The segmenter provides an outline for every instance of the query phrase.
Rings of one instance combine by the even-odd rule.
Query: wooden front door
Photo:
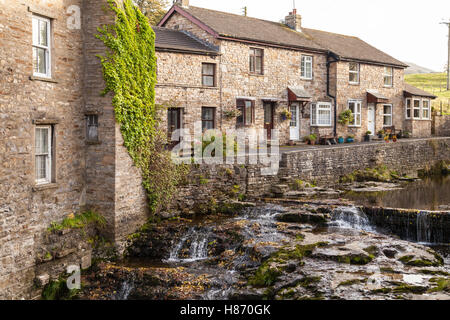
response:
[[[264,105],[264,127],[267,131],[267,139],[271,141],[272,135],[272,131],[274,128],[274,104],[270,102],[265,102]]]

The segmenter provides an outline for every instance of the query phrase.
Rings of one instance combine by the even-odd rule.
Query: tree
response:
[[[135,5],[139,8],[144,15],[148,17],[150,25],[156,25],[163,17],[167,11],[167,9],[169,6],[169,0],[134,0]]]

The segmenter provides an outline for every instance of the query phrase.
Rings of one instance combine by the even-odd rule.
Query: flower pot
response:
[[[348,143],[353,143],[354,142],[354,138],[347,138],[346,141]]]
[[[370,135],[366,135],[365,137],[364,135],[364,141],[366,142],[370,142],[371,140],[371,136]]]
[[[340,137],[338,140],[339,145],[340,144],[344,144],[345,141],[344,138]]]

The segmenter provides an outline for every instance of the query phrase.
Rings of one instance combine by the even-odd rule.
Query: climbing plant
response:
[[[112,101],[114,108],[116,121],[120,124],[121,132],[124,140],[124,144],[135,164],[142,171],[143,185],[147,192],[150,208],[154,213],[170,198],[186,169],[173,163],[169,152],[165,150],[166,139],[164,133],[160,128],[160,120],[159,116],[163,107],[155,103],[156,66],[155,45],[155,35],[147,19],[133,3],[132,0],[119,1],[115,0],[108,0],[109,6],[115,15],[115,24],[99,28],[97,37],[102,40],[107,48],[105,55],[99,57],[102,63],[103,75],[106,85],[102,95],[113,93]]]

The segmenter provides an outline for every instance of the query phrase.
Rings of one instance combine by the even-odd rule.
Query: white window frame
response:
[[[52,27],[50,19],[35,15],[33,15],[32,18],[33,23],[32,24],[32,44],[33,52],[35,48],[39,49],[43,49],[45,52],[45,60],[46,72],[44,73],[35,72],[34,67],[34,60],[33,63],[33,75],[39,77],[47,78],[51,78],[51,47],[52,43],[51,36],[51,27]],[[47,46],[44,46],[39,43],[40,36],[39,25],[40,22],[44,22],[47,23]],[[37,21],[38,30],[35,30],[34,25],[34,21]],[[35,38],[37,38],[37,43],[35,42]],[[35,32],[37,32],[37,36],[35,36]]]
[[[50,184],[52,181],[53,161],[52,156],[52,152],[53,148],[52,144],[53,140],[52,125],[41,125],[35,127],[35,155],[35,161],[34,159],[35,167],[35,181],[37,185]],[[48,148],[47,152],[43,153],[37,153],[38,149],[36,143],[36,138],[38,130],[42,130],[43,129],[48,129],[48,140],[47,144]],[[38,166],[37,157],[40,156],[47,156],[46,161],[46,177],[38,180],[37,173],[37,169],[38,171],[37,164]]]
[[[362,100],[350,99],[348,102],[348,108],[350,111],[350,104],[353,103],[354,103],[356,108],[355,112],[352,111],[354,119],[353,123],[349,123],[348,127],[361,127],[362,119]],[[357,122],[357,115],[359,115],[359,125]],[[359,112],[358,109],[358,105],[359,107]]]
[[[355,62],[349,62],[349,84],[360,84],[360,64]],[[356,82],[350,81],[350,74],[356,74],[357,76],[357,80]],[[355,71],[350,69],[350,66],[351,64],[355,64],[357,66],[357,70]]]
[[[415,120],[420,120],[422,115],[422,100],[420,99],[413,99],[412,106],[412,118]],[[419,103],[419,107],[417,108],[416,109],[414,101],[418,101]],[[415,111],[417,110],[419,111],[419,115],[417,118],[415,115]]]
[[[412,99],[410,98],[406,98],[405,101],[405,118],[407,119],[411,119],[413,115],[412,103]],[[410,115],[408,117],[408,110],[410,111]],[[408,101],[409,103],[409,108],[408,105]]]
[[[392,67],[384,67],[383,75],[384,79],[383,78],[384,86],[385,87],[392,88],[394,85],[394,68]],[[386,84],[386,79],[387,77],[391,78],[391,84]],[[388,70],[391,70],[391,73],[388,73]]]
[[[316,103],[312,103],[311,106],[311,126],[314,127],[328,127],[332,126],[332,104],[327,102],[318,102]],[[320,111],[329,111],[329,115],[328,122],[326,123],[318,123],[319,121],[319,117]]]
[[[431,100],[429,99],[422,99],[422,103],[421,116],[423,120],[430,120],[431,118]],[[424,107],[424,103],[425,101],[428,102],[428,107],[426,108]],[[424,115],[424,111],[427,110],[427,112],[428,116],[426,118]]]
[[[393,104],[383,104],[383,127],[392,127],[393,125]],[[388,114],[384,112],[384,107],[386,106],[390,106],[391,108],[391,112],[392,113]],[[384,124],[384,120],[386,116],[389,116],[391,120],[389,125]]]
[[[312,80],[313,78],[313,56],[309,55],[302,55],[301,58],[301,79],[308,80]],[[310,76],[307,75],[307,68],[306,70],[307,65],[310,65]]]

